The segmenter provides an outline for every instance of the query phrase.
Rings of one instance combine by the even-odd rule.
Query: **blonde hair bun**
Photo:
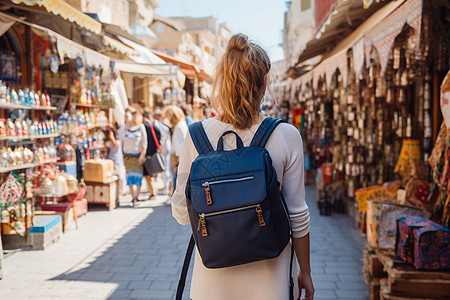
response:
[[[248,48],[248,36],[245,35],[241,33],[240,33],[233,35],[230,39],[228,43],[227,51],[234,50],[243,51],[247,46]]]

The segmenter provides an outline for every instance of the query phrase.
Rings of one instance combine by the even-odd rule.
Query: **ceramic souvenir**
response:
[[[5,137],[7,135],[6,132],[6,127],[4,122],[0,120],[0,137]]]
[[[16,136],[16,132],[14,124],[12,120],[11,119],[7,119],[6,126],[6,130],[7,136]]]
[[[23,134],[21,121],[18,119],[16,119],[16,121],[14,123],[15,128],[16,132],[16,136],[22,136]]]
[[[25,104],[25,97],[24,93],[22,89],[19,89],[18,94],[18,102],[21,104]]]
[[[11,92],[10,99],[11,103],[15,104],[19,103],[18,95],[16,91],[13,89]]]

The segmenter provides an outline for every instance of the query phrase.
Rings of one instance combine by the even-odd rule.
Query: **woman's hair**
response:
[[[265,93],[266,85],[266,79],[271,67],[271,62],[266,52],[258,45],[249,41],[246,35],[240,33],[232,36],[229,40],[225,54],[216,69],[216,74],[213,85],[213,93],[211,98],[211,102],[213,106],[218,112],[221,121],[232,124],[236,129],[245,129],[251,127],[256,121],[259,115],[260,107],[260,103]]]
[[[173,105],[168,105],[162,112],[162,114],[163,118],[167,118],[172,126],[176,126],[178,123],[180,121],[185,119],[185,116],[182,110],[182,109],[177,106]]]

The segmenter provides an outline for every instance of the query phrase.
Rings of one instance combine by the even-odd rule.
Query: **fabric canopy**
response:
[[[138,63],[131,61],[127,61],[119,60],[115,62],[115,66],[119,71],[128,73],[146,75],[153,75],[158,76],[165,75],[169,76],[172,75],[176,75],[175,70],[171,70],[171,68],[165,68],[157,67],[151,64],[146,64]]]
[[[1,36],[7,31],[8,31],[11,26],[15,23],[15,19],[11,17],[6,14],[0,13],[0,36]]]
[[[79,44],[74,42],[67,38],[49,29],[32,23],[24,22],[26,24],[30,26],[35,34],[52,41],[56,42],[58,53],[62,62],[64,62],[64,58],[67,57],[74,59],[78,57],[82,57],[85,62],[89,65],[95,66],[97,67],[101,66],[105,72],[109,72],[110,68],[110,58],[98,52],[83,46]]]
[[[120,53],[124,54],[128,56],[135,56],[139,55],[134,49],[128,46],[117,40],[105,35],[104,37],[103,35],[103,41],[104,45],[108,46]]]
[[[101,23],[95,20],[72,6],[61,0],[10,0],[16,4],[24,4],[28,6],[35,6],[44,7],[47,11],[52,13],[77,24],[81,27],[93,32],[97,34],[101,34],[102,28]]]

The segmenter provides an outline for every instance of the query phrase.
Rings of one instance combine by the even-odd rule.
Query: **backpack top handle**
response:
[[[225,132],[224,132],[220,137],[218,141],[217,147],[217,151],[223,151],[224,148],[223,143],[223,137],[227,135],[232,133],[233,134],[236,136],[236,148],[240,148],[244,147],[241,139],[238,134],[235,131],[229,130]]]

